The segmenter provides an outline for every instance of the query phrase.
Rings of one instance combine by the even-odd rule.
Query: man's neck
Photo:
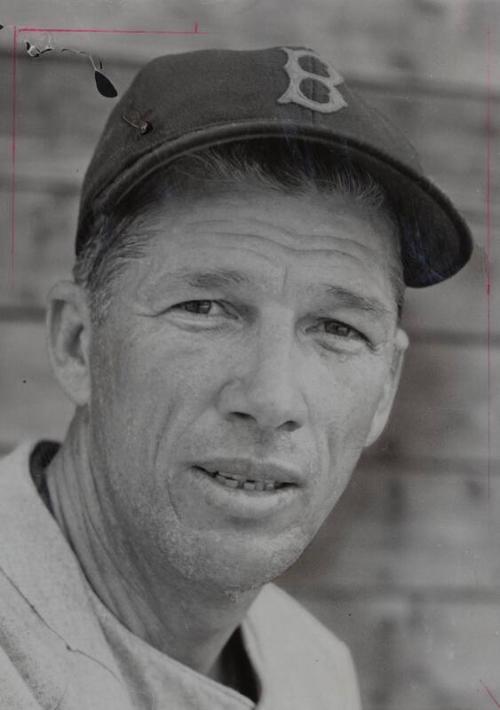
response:
[[[94,481],[99,472],[92,470],[89,460],[85,418],[80,415],[75,418],[64,443],[47,468],[47,484],[55,517],[73,549],[94,592],[119,621],[133,633],[162,652],[199,672],[223,682],[225,677],[221,654],[227,642],[239,625],[257,592],[230,594],[184,578],[174,569],[151,564],[134,554],[117,520],[109,520],[102,510]]]

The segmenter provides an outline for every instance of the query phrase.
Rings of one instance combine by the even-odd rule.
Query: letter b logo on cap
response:
[[[295,103],[309,109],[323,113],[332,113],[348,106],[340,91],[335,87],[343,83],[343,79],[334,68],[328,65],[311,50],[303,49],[293,49],[282,47],[283,51],[287,53],[288,59],[283,69],[287,72],[290,82],[288,87],[284,94],[278,99],[278,103]],[[328,98],[326,101],[319,101],[305,95],[300,84],[306,80],[317,82],[322,85]],[[300,60],[306,57],[313,60],[321,65],[327,75],[320,74],[313,71],[308,71],[301,66]]]

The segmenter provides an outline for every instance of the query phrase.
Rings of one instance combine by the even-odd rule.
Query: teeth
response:
[[[215,479],[227,486],[231,488],[237,488],[239,487],[239,483],[237,480],[224,476],[220,474],[216,474]]]
[[[218,474],[225,477],[234,480],[244,483],[244,482],[249,479],[246,479],[242,476],[236,474],[232,474],[221,471],[218,472]]]
[[[224,472],[208,472],[211,476],[221,484],[232,489],[241,489],[249,491],[255,491],[259,492],[268,491],[273,491],[278,489],[282,486],[276,482],[268,480],[262,481],[257,481],[246,479],[240,476],[231,474]]]

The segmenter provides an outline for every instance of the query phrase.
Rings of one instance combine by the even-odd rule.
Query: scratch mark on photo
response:
[[[481,684],[490,698],[494,703],[497,708],[500,708],[500,703],[495,697],[489,688],[485,685],[483,681],[481,681]]]
[[[16,110],[17,102],[16,98],[17,62],[17,42],[18,36],[17,27],[13,25],[12,48],[11,52],[12,70],[11,101],[12,101],[11,124],[11,202],[10,206],[11,230],[10,256],[9,269],[9,283],[12,288],[14,285],[15,249],[16,227]]]

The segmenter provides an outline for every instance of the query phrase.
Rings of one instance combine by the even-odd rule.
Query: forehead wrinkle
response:
[[[325,224],[317,225],[309,232],[300,232],[295,229],[291,229],[282,223],[276,224],[275,215],[271,215],[269,219],[264,219],[260,216],[250,216],[243,216],[239,218],[243,224],[247,222],[254,226],[263,227],[266,231],[266,236],[270,236],[267,230],[280,233],[287,236],[305,239],[316,237],[323,238],[332,238],[355,243],[362,247],[366,246],[361,242],[356,240],[355,236],[350,230],[347,238],[332,232],[331,220],[325,220]],[[251,232],[241,231],[234,232],[235,222],[225,217],[199,220],[195,217],[191,220],[186,220],[186,226],[203,229],[207,227],[220,225],[224,228],[227,224],[227,231],[215,231],[211,233],[221,236],[239,235],[256,238],[262,237],[264,235]],[[339,229],[343,228],[350,214],[339,210],[331,217],[340,222]],[[360,215],[358,217],[360,225],[369,230],[373,229],[373,220]],[[391,224],[391,231],[395,228]]]
[[[207,244],[208,251],[204,251],[202,245],[191,245],[185,256],[188,265],[172,269],[168,267],[169,257],[168,250],[162,264],[152,269],[163,278],[179,279],[186,283],[187,277],[191,277],[198,287],[204,280],[206,285],[213,285],[213,276],[217,277],[221,283],[225,281],[225,285],[236,285],[250,282],[253,278],[252,270],[247,271],[248,263],[241,266],[230,257],[232,251],[240,255],[242,251],[251,253],[261,261],[268,262],[270,266],[282,268],[282,262],[276,263],[276,255],[265,254],[248,243],[214,244]],[[196,258],[202,253],[202,261]],[[191,250],[195,256],[190,256]],[[259,271],[259,276],[263,272]]]
[[[228,237],[238,237],[264,241],[266,242],[273,241],[278,247],[283,249],[292,253],[307,255],[312,252],[327,255],[338,254],[352,259],[357,257],[354,254],[336,247],[316,246],[309,244],[305,247],[293,246],[289,244],[283,244],[272,239],[268,235],[264,236],[252,233],[244,232],[212,232],[213,236]],[[331,233],[320,238],[329,238],[333,239],[337,242],[353,245],[360,249],[369,253],[374,253],[374,250],[352,238],[347,238],[334,235]],[[292,235],[300,238],[307,239],[312,236],[294,233]],[[257,250],[252,249],[249,245],[245,247],[249,250],[258,254]],[[240,248],[239,245],[232,248]]]
[[[239,220],[246,221],[254,225],[262,226],[266,228],[270,226],[276,228],[276,221],[275,203],[270,207],[261,207],[257,215],[245,213],[239,215]],[[226,215],[209,217],[201,219],[192,210],[188,213],[184,211],[182,214],[184,218],[183,223],[188,226],[221,225],[233,225],[232,219]],[[325,217],[321,226],[328,231],[331,220],[337,220],[343,223],[353,214],[348,210],[341,209],[331,212],[327,207],[326,213],[329,217]],[[371,225],[372,221],[370,213],[356,212],[355,217],[361,222]],[[223,206],[225,210],[232,207],[240,207],[242,201],[238,200]],[[280,223],[279,228],[285,232],[289,231],[285,225]],[[246,205],[251,212],[252,203]],[[269,216],[265,214],[267,212]]]
[[[248,221],[253,226],[261,227],[265,229],[267,235],[270,228],[274,232],[278,232],[291,237],[307,238],[309,235],[306,233],[298,233],[295,229],[290,229],[281,224],[279,225],[272,221],[258,218],[259,217],[243,219],[242,222]],[[213,219],[211,220],[204,220],[200,226],[215,226],[219,225],[223,226],[227,225],[228,231],[221,231],[217,230],[212,233],[222,236],[227,235],[237,235],[255,237],[262,237],[262,234],[240,231],[234,232],[235,225],[233,221],[224,219]],[[198,226],[199,223],[195,221],[187,226]]]
[[[229,262],[227,266],[207,263],[206,255],[200,264],[169,269],[167,263],[161,268],[153,270],[159,277],[168,281],[170,286],[189,285],[196,288],[217,288],[242,285],[256,285],[255,276],[263,276],[263,272],[253,273],[255,269],[247,273],[245,268],[233,267]],[[227,256],[232,252],[241,253],[242,249],[272,267],[274,286],[281,280],[281,288],[285,287],[292,273],[282,258],[277,259],[278,254],[265,254],[248,242],[242,244],[220,245],[210,245],[210,250],[221,251]],[[355,254],[336,248],[325,249],[319,248],[314,250],[314,258],[341,256],[351,261],[358,262],[360,258]],[[324,282],[323,291],[330,295],[336,296],[347,305],[351,292],[347,289]],[[306,257],[311,256],[311,249],[302,249],[281,244],[277,244],[277,249],[291,252],[300,256]],[[358,305],[362,310],[383,311],[389,312],[378,299],[378,308],[373,308],[373,303],[362,303],[362,294],[355,294],[359,296]],[[309,292],[317,291],[320,287],[317,283],[308,285],[305,289]],[[147,281],[151,272],[148,271]],[[268,243],[267,238],[261,238]]]

